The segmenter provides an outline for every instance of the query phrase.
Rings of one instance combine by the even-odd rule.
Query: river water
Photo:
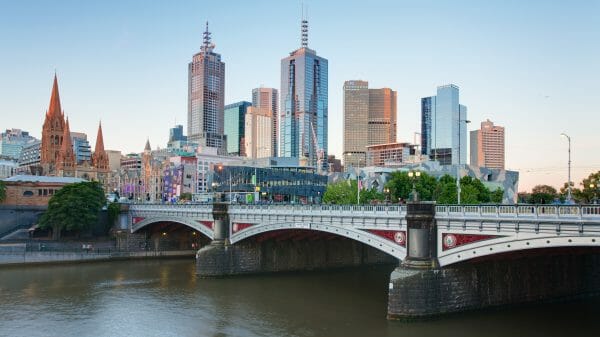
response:
[[[12,267],[0,267],[0,336],[270,336],[551,336],[598,336],[600,332],[600,299],[464,313],[424,322],[391,322],[386,320],[387,294],[390,267],[382,267],[324,272],[276,274],[218,279],[199,279],[194,274],[194,261],[186,259],[109,262],[82,264]]]

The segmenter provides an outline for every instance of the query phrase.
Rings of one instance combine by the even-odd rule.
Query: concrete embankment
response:
[[[27,264],[62,263],[90,262],[97,261],[104,261],[130,259],[168,258],[171,257],[192,257],[196,255],[196,250],[178,250],[176,251],[149,251],[121,252],[117,251],[109,252],[88,252],[84,251],[78,252],[32,251],[4,251],[0,252],[0,266]]]

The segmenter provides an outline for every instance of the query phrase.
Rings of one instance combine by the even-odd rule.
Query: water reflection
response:
[[[387,285],[391,268],[387,267],[316,273],[268,275],[218,279],[199,279],[194,275],[194,260],[156,260],[45,266],[0,268],[0,336],[272,336],[474,336],[508,336],[561,336],[573,332],[594,334],[600,326],[596,318],[600,313],[600,301],[593,300],[461,314],[432,321],[407,323],[389,322],[385,319],[387,303]]]

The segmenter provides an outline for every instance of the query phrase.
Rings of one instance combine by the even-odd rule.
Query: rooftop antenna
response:
[[[307,48],[308,46],[308,20],[305,18],[304,13],[304,4],[302,4],[302,10],[301,31],[301,47],[303,48]],[[308,7],[306,11],[307,13],[307,17],[308,15]]]
[[[209,32],[209,28],[208,21],[206,21],[206,29],[204,33],[203,34],[203,50],[205,53],[208,52],[211,46],[211,33]]]

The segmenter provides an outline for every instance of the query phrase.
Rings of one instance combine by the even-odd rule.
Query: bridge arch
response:
[[[484,257],[491,258],[495,255],[540,249],[596,247],[600,247],[600,236],[570,234],[556,235],[547,234],[543,235],[531,233],[524,233],[517,239],[510,236],[500,236],[487,240],[479,241],[455,248],[444,250],[444,237],[439,237],[438,244],[438,259],[441,267],[446,266]]]
[[[307,230],[332,234],[351,239],[381,251],[402,261],[406,256],[406,232],[393,230],[386,231],[379,229],[359,228],[329,224],[306,222],[308,223],[286,222],[279,223],[259,224],[247,224],[231,223],[230,242],[233,244],[263,233],[285,230]],[[393,233],[402,232],[400,243],[393,240]],[[383,232],[391,234],[390,238],[375,234]]]
[[[173,216],[161,216],[155,217],[146,218],[132,225],[131,232],[134,233],[150,225],[161,222],[169,222],[178,223],[184,225],[193,229],[201,233],[205,236],[211,240],[213,239],[213,230],[202,224],[194,220],[189,219],[189,218]]]

